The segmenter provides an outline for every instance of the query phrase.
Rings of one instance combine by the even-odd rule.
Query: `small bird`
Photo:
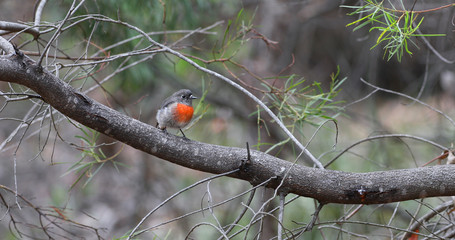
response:
[[[169,97],[164,100],[160,108],[157,112],[156,118],[157,122],[157,127],[162,130],[166,131],[166,127],[178,128],[183,135],[184,139],[186,137],[181,128],[185,127],[191,120],[193,115],[194,110],[192,106],[192,100],[198,98],[193,95],[191,91],[187,89],[181,89],[173,94]]]

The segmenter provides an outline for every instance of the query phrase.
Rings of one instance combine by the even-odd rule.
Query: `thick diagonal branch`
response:
[[[19,53],[0,57],[0,81],[11,82],[27,86],[41,96],[45,101],[63,114],[87,126],[138,149],[179,165],[209,173],[223,173],[239,168],[241,162],[247,158],[247,149],[221,146],[193,141],[167,134],[151,126],[109,108],[91,99],[73,88],[55,76],[40,67],[27,57]],[[248,181],[253,184],[257,184],[273,179],[267,187],[275,188],[279,186],[282,191],[316,199],[323,203],[373,204],[407,200],[435,196],[448,196],[455,195],[455,166],[443,166],[365,173],[353,173],[312,168],[296,165],[258,151],[251,151],[251,162],[244,166],[239,171],[229,176]]]

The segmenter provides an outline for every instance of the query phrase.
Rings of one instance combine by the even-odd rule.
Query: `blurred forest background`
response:
[[[451,117],[455,116],[455,7],[420,14],[425,18],[419,29],[423,34],[445,34],[433,37],[413,37],[409,47],[412,55],[404,53],[400,62],[395,55],[389,61],[382,44],[373,48],[381,32],[366,27],[353,31],[356,25],[346,26],[359,19],[359,15],[347,15],[354,10],[340,5],[357,6],[363,2],[319,0],[295,1],[212,0],[208,1],[152,0],[123,1],[119,0],[87,0],[75,15],[98,14],[121,20],[153,34],[152,38],[195,58],[200,64],[234,79],[275,108],[274,98],[267,95],[268,83],[277,88],[287,88],[291,78],[302,82],[298,89],[306,87],[309,94],[327,97],[330,104],[318,105],[308,117],[294,122],[298,128],[290,127],[304,144],[311,140],[309,148],[324,164],[355,142],[380,134],[406,134],[423,138],[450,148],[454,140],[454,126],[441,115],[419,103],[396,94],[377,91],[360,80],[416,98],[440,110]],[[47,115],[36,107],[36,102],[19,102],[7,103],[1,112],[0,131],[1,153],[0,184],[15,189],[34,204],[63,215],[77,222],[100,229],[98,234],[108,239],[124,237],[151,210],[177,191],[211,175],[177,166],[131,148],[81,126],[76,127],[63,117],[48,118],[26,126],[15,120]],[[82,91],[95,88],[87,94],[100,102],[151,125],[155,125],[155,114],[162,100],[178,89],[188,88],[201,99],[195,101],[197,121],[185,131],[186,136],[197,141],[228,146],[245,147],[245,142],[258,149],[292,161],[297,155],[291,142],[280,144],[287,137],[266,116],[258,115],[256,104],[231,86],[198,71],[186,63],[164,53],[148,56],[130,56],[85,70],[96,75],[95,80],[60,74],[61,79],[69,78],[74,86]],[[217,208],[214,213],[204,211],[161,226],[162,223],[207,205],[207,201],[219,202],[251,188],[247,182],[226,178],[219,178],[207,184],[195,187],[167,204],[149,218],[143,228],[158,226],[138,239],[183,239],[195,224],[202,222],[215,222],[214,215],[220,218],[223,225],[235,219],[248,196],[243,196]],[[354,172],[364,172],[417,167],[439,155],[441,150],[424,142],[399,138],[384,138],[365,142],[351,149],[330,165],[330,169]],[[145,41],[138,38],[120,45],[121,41],[137,36],[131,29],[104,22],[86,21],[63,33],[56,43],[62,51],[53,51],[51,55],[78,56],[85,51],[97,58],[141,48]],[[354,239],[373,236],[390,240],[389,228],[363,224],[341,225],[330,222],[345,217],[357,206],[330,205],[322,209],[319,222],[312,231],[304,233],[302,239]],[[412,219],[408,212],[417,217],[425,213],[419,200],[375,206],[365,206],[351,219],[385,224],[392,214],[397,228],[406,228]],[[0,5],[0,21],[33,23],[35,0],[1,0]],[[308,222],[315,208],[314,200],[301,197],[288,204],[285,213],[285,223],[295,227]],[[46,2],[41,21],[49,24],[63,19],[73,1],[54,0]],[[450,0],[388,1],[394,7],[418,10],[433,9],[454,2]],[[43,43],[30,43],[31,35],[20,34],[12,41],[30,56],[43,49]],[[18,236],[6,215],[0,220],[0,239],[13,239]],[[17,222],[27,223],[38,216],[31,210],[7,209],[3,207],[0,212],[17,211]],[[191,233],[191,239],[218,239],[218,233],[209,228],[199,228]],[[276,235],[276,224],[264,221],[261,235],[265,240]],[[26,234],[23,238],[43,237],[42,232],[27,229],[26,224],[20,227]],[[77,236],[93,239],[95,231],[84,229],[73,229]],[[252,208],[259,206],[268,193],[262,189],[252,202]],[[91,144],[97,152],[92,152],[74,146]],[[0,89],[24,90],[1,82]],[[449,198],[424,200],[436,205]],[[49,56],[49,63],[67,61]],[[202,62],[225,58],[233,61]],[[14,202],[14,195],[9,195],[8,202]],[[272,210],[276,203],[275,199],[268,207]],[[327,121],[332,118],[337,120],[337,125]],[[207,30],[188,34],[198,28]],[[97,156],[108,160],[95,162]],[[337,89],[330,89],[333,84],[340,84]],[[95,81],[104,82],[101,89]],[[253,233],[245,239],[255,239]],[[41,37],[49,39],[52,33]]]

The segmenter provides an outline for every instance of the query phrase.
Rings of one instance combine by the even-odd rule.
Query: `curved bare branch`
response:
[[[1,49],[7,53],[8,54],[13,54],[15,52],[14,48],[12,44],[2,37],[0,37],[0,49]]]
[[[247,151],[241,148],[227,147],[193,141],[172,135],[164,133],[158,129],[118,112],[91,99],[73,88],[38,65],[26,56],[19,52],[14,55],[0,56],[0,81],[11,82],[29,87],[42,97],[44,101],[65,115],[87,126],[138,149],[158,157],[182,166],[206,172],[218,174],[238,169],[241,163],[247,156]],[[267,187],[276,188],[280,185],[280,191],[313,198],[323,203],[375,204],[437,196],[448,196],[455,195],[455,166],[450,165],[411,169],[364,173],[353,173],[304,167],[272,156],[258,151],[251,151],[251,163],[228,176],[248,181],[254,185],[259,184],[271,178],[277,179],[270,182]]]

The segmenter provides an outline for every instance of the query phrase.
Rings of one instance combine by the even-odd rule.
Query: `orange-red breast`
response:
[[[194,110],[192,106],[192,100],[198,98],[193,95],[191,91],[187,89],[183,89],[176,92],[169,97],[164,100],[160,108],[157,112],[156,118],[157,120],[157,128],[164,130],[168,127],[174,128],[178,128],[182,133],[185,138],[186,137],[181,129],[187,125],[191,121],[193,114]]]

